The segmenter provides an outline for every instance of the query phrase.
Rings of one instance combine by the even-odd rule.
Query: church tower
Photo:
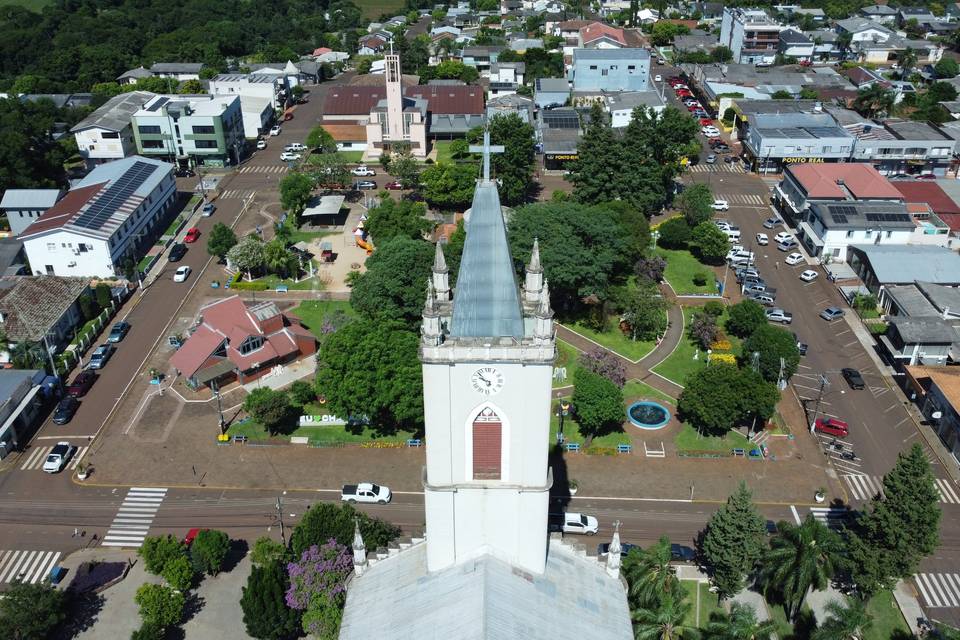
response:
[[[552,475],[548,463],[551,386],[555,347],[553,316],[537,247],[532,255],[522,294],[516,278],[496,183],[489,176],[489,156],[503,147],[491,147],[485,132],[483,149],[483,175],[476,187],[466,229],[466,238],[452,302],[448,295],[446,264],[439,249],[427,290],[420,349],[422,363],[425,412],[426,462],[423,479],[426,511],[427,568],[431,573],[489,554],[536,575],[544,573],[548,544],[547,519]]]

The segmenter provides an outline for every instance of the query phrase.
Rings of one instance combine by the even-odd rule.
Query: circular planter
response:
[[[822,503],[824,502],[826,498],[825,494],[821,492],[817,492],[814,497],[816,502],[818,503]]]

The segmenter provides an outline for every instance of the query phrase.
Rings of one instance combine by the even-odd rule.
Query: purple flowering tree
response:
[[[285,599],[288,606],[303,612],[302,623],[305,632],[318,638],[332,640],[337,638],[346,597],[345,581],[353,569],[352,551],[332,539],[322,546],[313,545],[303,552],[299,561],[288,563],[287,567],[290,583]]]
[[[608,379],[620,388],[624,387],[626,380],[626,372],[623,364],[620,358],[605,349],[597,348],[590,352],[584,352],[579,357],[579,365],[594,373]]]

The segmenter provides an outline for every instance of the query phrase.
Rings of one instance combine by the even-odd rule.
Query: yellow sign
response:
[[[788,164],[820,163],[824,163],[826,161],[822,158],[818,158],[810,157],[812,158],[802,157],[783,157],[783,163]]]
[[[563,155],[557,154],[547,154],[546,157],[547,160],[565,161],[569,161],[578,160],[578,155],[574,154]]]

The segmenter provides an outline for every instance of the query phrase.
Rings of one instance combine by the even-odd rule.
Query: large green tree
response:
[[[829,615],[811,635],[811,640],[860,640],[872,628],[872,615],[867,611],[866,602],[853,596],[845,604],[835,600],[828,603],[825,608]]]
[[[567,179],[574,185],[573,196],[581,202],[589,204],[618,200],[620,193],[619,184],[625,167],[623,146],[611,127],[603,110],[597,103],[591,109],[589,120],[577,145],[578,159],[572,163]]]
[[[242,589],[240,604],[243,615],[243,621],[248,634],[253,637],[262,640],[285,640],[298,636],[300,629],[300,613],[288,607],[285,601],[285,594],[288,587],[287,573],[283,563],[278,560],[273,560],[261,566],[253,566],[246,584]]]
[[[426,281],[431,272],[435,251],[433,244],[422,240],[399,236],[379,245],[375,251],[366,262],[366,271],[354,279],[351,295],[351,305],[365,317],[401,321],[411,328],[418,326],[421,318],[425,296]]]
[[[312,546],[320,546],[332,539],[345,546],[352,544],[357,521],[365,544],[369,550],[385,546],[400,535],[400,528],[379,518],[371,517],[348,504],[319,502],[309,508],[294,529],[290,541],[290,547],[294,555],[298,557]]]
[[[63,120],[60,113],[50,100],[29,101],[16,98],[0,99],[0,189],[0,193],[10,188],[48,188],[65,185],[63,164],[67,157],[65,147],[54,140],[55,122]],[[13,22],[5,21],[6,29],[0,29],[5,35],[9,35]],[[0,71],[14,59],[10,58],[0,63]],[[10,42],[3,42],[0,51],[10,46]],[[9,54],[18,57],[23,53],[14,54],[11,50]]]
[[[321,126],[317,126],[310,131],[305,142],[306,146],[315,151],[322,153],[335,153],[337,150],[337,145],[332,135],[325,129]]]
[[[67,614],[64,592],[56,589],[47,583],[33,584],[15,581],[0,599],[0,620],[4,637],[14,640],[42,640],[50,636],[65,619]]]
[[[632,608],[657,608],[665,597],[682,597],[683,590],[672,566],[671,545],[669,538],[662,536],[657,542],[646,549],[631,551],[623,561],[623,574],[628,584],[628,597]]]
[[[703,222],[708,221],[712,218],[714,213],[713,206],[714,198],[708,185],[701,183],[688,186],[675,201],[676,207],[683,215],[689,226],[693,228]]]
[[[423,238],[423,234],[432,228],[433,224],[425,218],[426,208],[423,204],[406,200],[397,201],[388,196],[382,198],[379,206],[372,208],[369,212],[365,227],[369,232],[375,243],[379,245],[399,236],[418,240]]]
[[[758,359],[758,370],[765,380],[776,383],[781,377],[786,382],[796,371],[800,360],[800,356],[796,339],[791,332],[769,324],[764,324],[756,328],[753,332],[744,342],[742,346],[742,366],[748,367],[753,366],[755,354],[759,354]]]
[[[420,175],[423,196],[430,204],[441,209],[455,209],[468,206],[472,200],[479,171],[475,165],[458,163],[440,162],[426,168]]]
[[[662,295],[658,287],[652,283],[638,283],[634,290],[627,289],[626,297],[622,300],[621,316],[629,328],[629,336],[633,341],[640,340],[654,341],[666,331],[668,324],[667,312],[670,303]]]
[[[246,272],[248,281],[252,279],[252,273],[261,270],[265,262],[264,249],[264,244],[259,237],[251,235],[246,237],[241,240],[227,251],[226,257],[229,262],[242,272]]]
[[[742,338],[748,337],[758,328],[767,325],[766,313],[762,305],[754,300],[744,300],[729,307],[727,320],[725,324],[727,331],[736,336]]]
[[[535,156],[534,128],[516,113],[495,115],[488,123],[492,145],[504,145],[504,152],[491,155],[491,168],[493,176],[499,181],[499,192],[502,202],[507,205],[514,205],[522,203],[526,200],[531,181]],[[467,135],[476,143],[482,142],[482,129],[476,128]]]
[[[231,547],[230,538],[225,532],[211,529],[203,529],[197,534],[190,547],[190,557],[196,569],[208,575],[215,576],[222,570]]]
[[[387,320],[356,320],[327,337],[318,359],[317,381],[318,389],[326,398],[329,411],[345,419],[367,420],[373,428],[383,433],[391,433],[399,429],[417,430],[422,428],[423,416],[422,379],[418,357],[419,337],[401,323]]]
[[[534,238],[539,238],[540,255],[545,275],[548,280],[554,308],[568,314],[580,308],[584,299],[593,296],[601,300],[607,299],[611,286],[627,276],[630,266],[627,244],[616,214],[602,206],[588,207],[574,203],[548,202],[523,207],[515,211],[510,221],[508,233],[513,258],[525,264],[529,258]]]
[[[258,387],[250,392],[244,400],[244,409],[261,425],[271,434],[287,433],[295,428],[295,410],[290,400],[290,396],[285,392],[275,390],[269,387]]]
[[[579,368],[574,375],[574,389],[572,400],[581,433],[589,438],[598,437],[619,430],[625,418],[623,394],[620,388],[608,379],[585,368]]]
[[[228,226],[218,221],[213,227],[208,235],[207,242],[207,250],[209,254],[223,260],[229,250],[237,244],[238,240],[233,230]]]
[[[186,550],[184,546],[177,538],[169,534],[165,536],[148,536],[136,553],[144,560],[144,567],[147,571],[156,575],[160,575],[167,563],[176,558],[185,556]]]
[[[705,220],[692,229],[690,241],[701,261],[707,264],[722,264],[730,246],[728,238],[716,225]]]
[[[634,624],[634,639],[639,640],[682,640],[695,637],[697,633],[696,627],[689,622],[689,615],[692,604],[679,597],[675,596],[665,596],[656,607],[635,609],[632,613]]]
[[[146,583],[137,589],[134,600],[139,607],[139,611],[144,624],[150,624],[162,629],[166,629],[179,623],[183,617],[185,602],[185,595],[165,585]]]
[[[801,611],[806,596],[810,590],[821,590],[827,587],[831,578],[836,574],[843,550],[841,537],[810,514],[799,526],[783,521],[778,524],[778,533],[771,541],[771,547],[764,559],[760,577],[765,593],[775,592],[782,596],[787,617],[794,620]]]
[[[765,381],[760,374],[748,369],[739,369],[733,365],[725,363],[711,364],[688,377],[678,402],[678,408],[684,419],[700,432],[715,435],[722,435],[738,424],[754,417],[765,419],[772,415],[779,399],[779,393],[775,385]]]
[[[730,598],[744,587],[746,578],[752,574],[763,556],[766,545],[765,521],[753,503],[752,496],[745,482],[741,481],[737,489],[711,517],[707,525],[700,543],[700,552],[709,571],[711,580],[721,598]]]
[[[776,631],[776,622],[772,620],[759,621],[755,610],[751,605],[733,601],[730,606],[729,612],[719,611],[711,613],[709,622],[703,627],[702,637],[706,640],[769,640]]]
[[[314,186],[314,180],[307,175],[299,172],[292,172],[280,180],[280,197],[281,205],[292,214],[297,222],[310,200]]]

